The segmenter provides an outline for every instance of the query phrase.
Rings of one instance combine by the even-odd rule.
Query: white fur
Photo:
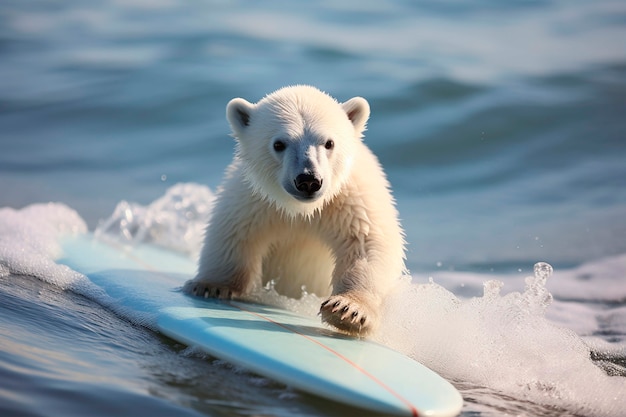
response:
[[[224,297],[243,295],[257,283],[275,279],[276,290],[298,298],[302,284],[310,292],[330,297],[321,307],[322,320],[351,334],[365,334],[376,327],[381,300],[404,272],[404,239],[386,177],[377,159],[361,140],[369,114],[369,104],[359,96],[342,104],[311,86],[295,86],[280,89],[254,104],[239,98],[231,100],[227,107],[227,117],[238,144],[235,158],[227,170],[206,235],[197,276],[185,286],[185,290],[199,295]],[[321,189],[311,195],[303,195],[293,183],[302,172],[321,180]],[[276,151],[273,144],[278,141],[285,145],[284,150]]]

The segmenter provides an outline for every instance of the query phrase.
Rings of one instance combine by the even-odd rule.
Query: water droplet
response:
[[[161,174],[161,181],[165,182],[167,179],[167,175],[163,174],[162,176]]]
[[[539,262],[534,265],[534,273],[535,277],[543,279],[547,279],[548,278],[552,275],[553,271],[553,269],[551,265],[545,262]]]

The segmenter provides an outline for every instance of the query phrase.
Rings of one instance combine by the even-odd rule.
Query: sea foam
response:
[[[53,260],[61,255],[60,237],[69,234],[85,233],[87,229],[86,224],[76,211],[60,203],[49,203],[47,204],[34,204],[19,210],[8,208],[0,208],[0,276],[9,274],[33,276],[38,277],[52,284],[64,289],[75,289],[86,282],[85,277],[64,266],[56,264]]]
[[[553,300],[546,288],[546,275],[537,274],[527,278],[525,291],[502,294],[503,281],[491,280],[484,282],[484,295],[463,300],[433,281],[426,284],[418,284],[407,281],[387,302],[383,326],[375,339],[406,354],[460,385],[474,389],[487,388],[501,395],[523,402],[538,404],[575,415],[620,416],[626,408],[626,380],[622,377],[613,377],[591,360],[593,343],[588,343],[572,330],[549,320],[545,315]],[[620,343],[602,347],[622,358],[626,356],[626,344]],[[510,401],[497,402],[493,396],[481,396],[480,402],[495,401],[492,405],[510,409]]]

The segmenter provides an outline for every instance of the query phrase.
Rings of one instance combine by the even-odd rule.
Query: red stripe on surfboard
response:
[[[418,410],[406,399],[383,382],[363,368],[338,352],[311,337],[304,334],[289,326],[283,324],[263,315],[245,308],[238,303],[234,303],[228,302],[228,304],[241,310],[258,317],[298,335],[319,346],[326,350],[350,365],[384,389],[403,403],[408,407],[414,417],[418,417],[419,415]]]
[[[411,412],[413,417],[418,417],[419,413],[413,404],[376,377],[348,358],[342,355],[338,352],[318,341],[306,335],[299,332],[293,328],[283,324],[263,315],[247,309],[237,303],[233,303],[226,301],[229,305],[251,314],[300,336],[317,345],[349,364],[407,406]],[[169,274],[158,270],[137,256],[124,249],[124,247],[114,242],[103,242],[116,248],[127,257],[151,272],[162,276],[169,277]]]

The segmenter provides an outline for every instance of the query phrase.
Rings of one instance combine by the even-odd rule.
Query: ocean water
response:
[[[247,416],[356,416],[364,413],[313,397],[234,367],[163,338],[138,318],[126,316],[84,289],[84,278],[56,264],[59,236],[89,231],[132,244],[147,241],[196,257],[213,194],[235,147],[224,116],[225,105],[233,96],[255,101],[285,84],[313,84],[343,101],[358,95],[369,100],[372,112],[365,141],[379,157],[390,179],[409,243],[407,263],[412,273],[385,305],[383,328],[374,338],[428,365],[454,383],[465,397],[464,416],[534,415],[620,416],[626,408],[626,53],[626,6],[622,0],[502,1],[318,1],[299,3],[236,1],[5,1],[0,6],[0,247],[0,414],[41,416],[170,415]],[[275,298],[287,307],[313,315],[318,300],[313,297],[297,302]],[[551,264],[554,274],[533,273],[538,261]]]

